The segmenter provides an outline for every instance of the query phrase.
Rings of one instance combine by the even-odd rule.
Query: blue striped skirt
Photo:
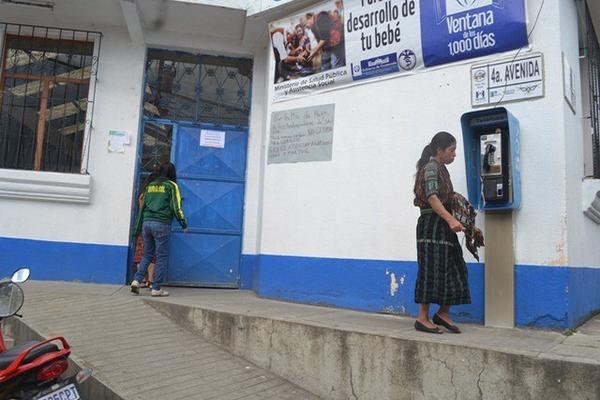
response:
[[[417,255],[419,268],[415,290],[415,302],[421,304],[457,305],[472,303],[468,283],[468,274],[463,256],[462,249],[457,236],[450,228],[448,224],[431,209],[423,209],[416,228],[417,244]]]

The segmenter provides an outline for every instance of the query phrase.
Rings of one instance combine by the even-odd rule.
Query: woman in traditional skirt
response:
[[[446,165],[452,163],[456,156],[456,140],[449,132],[438,132],[424,149],[418,162],[414,189],[415,197],[414,204],[421,209],[416,231],[418,263],[419,267],[415,291],[415,302],[419,304],[419,313],[415,325],[415,330],[431,333],[442,333],[440,325],[454,333],[460,333],[460,329],[452,321],[449,314],[451,305],[466,304],[471,303],[466,267],[456,233],[465,229],[461,223],[452,215],[451,202],[454,191]],[[433,322],[429,318],[430,303],[440,304],[439,310],[433,317]]]

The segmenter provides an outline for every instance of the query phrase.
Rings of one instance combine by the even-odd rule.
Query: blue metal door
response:
[[[177,222],[173,224],[170,247],[170,256],[167,280],[168,284],[223,287],[239,287],[239,268],[241,251],[247,139],[247,128],[219,126],[208,124],[179,125],[175,134],[171,157],[177,169],[177,182],[181,192],[183,209],[189,225],[189,233],[183,233]],[[202,143],[200,137],[211,139]]]

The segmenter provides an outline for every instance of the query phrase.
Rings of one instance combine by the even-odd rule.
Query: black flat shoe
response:
[[[442,334],[443,332],[439,327],[431,328],[430,328],[418,321],[415,321],[414,328],[418,331],[429,333]]]
[[[433,315],[433,321],[435,324],[443,326],[451,332],[457,334],[461,333],[461,330],[455,325],[453,325],[447,322],[440,317],[439,317],[437,313]]]

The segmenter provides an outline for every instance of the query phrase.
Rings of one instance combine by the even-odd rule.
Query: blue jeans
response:
[[[156,260],[154,271],[154,277],[152,289],[156,290],[160,290],[164,277],[168,263],[170,230],[171,232],[171,225],[156,221],[144,221],[142,227],[142,232],[144,247],[144,253],[138,270],[135,275],[134,279],[141,282],[146,275],[148,267],[151,262],[155,254]]]

